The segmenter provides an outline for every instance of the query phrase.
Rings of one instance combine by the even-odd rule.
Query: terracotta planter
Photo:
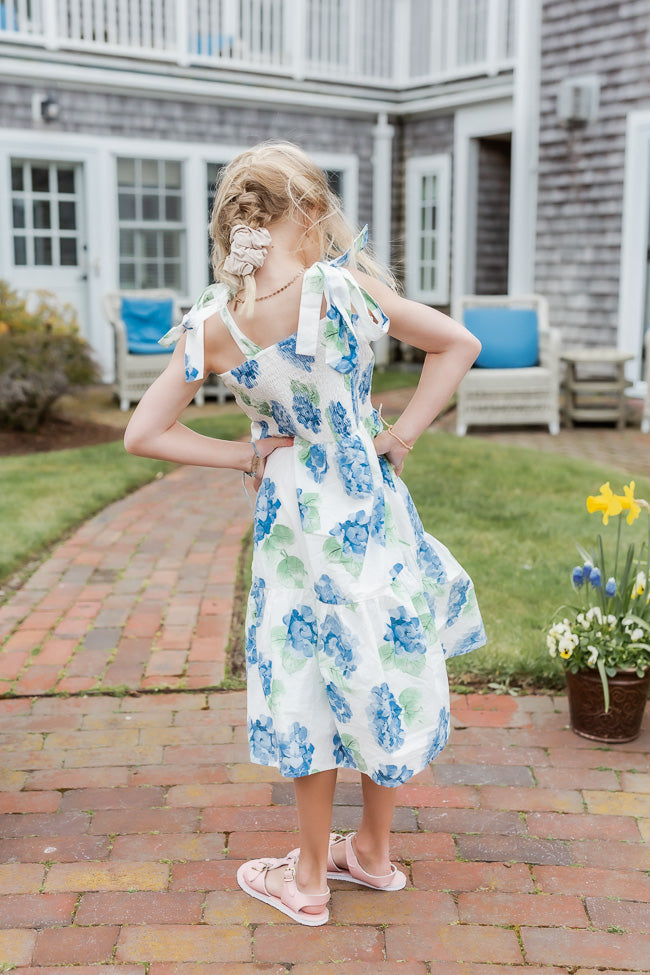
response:
[[[631,673],[620,673],[608,679],[610,698],[610,709],[605,713],[604,693],[599,673],[587,671],[574,674],[567,670],[566,675],[571,728],[577,734],[596,741],[618,743],[634,740],[639,735],[650,684],[650,670],[641,678]]]

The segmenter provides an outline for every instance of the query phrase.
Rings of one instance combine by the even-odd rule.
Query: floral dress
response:
[[[445,659],[481,646],[486,638],[470,578],[442,544],[425,532],[407,488],[388,462],[376,454],[372,439],[381,431],[381,420],[369,401],[374,358],[370,342],[386,333],[389,320],[344,267],[348,254],[332,263],[315,263],[304,275],[297,332],[264,349],[243,335],[227,309],[228,293],[223,284],[208,288],[185,319],[187,381],[203,376],[203,321],[218,310],[245,360],[220,376],[250,419],[253,440],[275,435],[294,437],[293,447],[277,449],[268,458],[255,505],[253,575],[246,620],[248,734],[252,762],[278,767],[283,776],[296,777],[341,766],[360,770],[382,785],[397,786],[425,767],[443,749],[449,733],[449,698]],[[321,319],[323,294],[328,309]]]

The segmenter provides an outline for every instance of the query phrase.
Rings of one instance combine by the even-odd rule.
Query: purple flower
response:
[[[573,584],[576,588],[580,588],[583,584],[584,580],[584,575],[582,566],[575,566],[572,572],[572,580]]]
[[[605,588],[605,592],[608,597],[613,597],[616,593],[617,588],[616,581],[614,577],[610,577],[607,581]]]
[[[590,562],[585,562],[583,566],[583,578],[585,582],[589,581],[593,567]]]
[[[602,584],[601,573],[599,567],[594,567],[591,571],[590,580],[589,580],[593,588],[600,589]]]

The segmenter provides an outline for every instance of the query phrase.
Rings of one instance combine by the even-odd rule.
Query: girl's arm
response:
[[[185,337],[178,343],[166,368],[146,392],[138,404],[126,428],[124,442],[127,452],[147,457],[204,467],[227,468],[248,472],[253,469],[255,452],[251,443],[215,439],[198,433],[178,422],[178,418],[196,394],[203,380],[185,383],[184,362]],[[277,447],[291,445],[292,439],[272,437],[258,441],[256,445],[263,459]],[[263,460],[258,475],[254,480],[258,487],[263,467]]]
[[[378,303],[390,320],[389,333],[398,339],[426,352],[419,382],[409,403],[393,426],[395,434],[408,444],[413,444],[441,411],[480,352],[482,344],[464,326],[437,310],[399,296],[390,287],[365,274],[354,270],[354,275]],[[408,451],[385,431],[375,441],[379,453],[386,453],[399,474]]]

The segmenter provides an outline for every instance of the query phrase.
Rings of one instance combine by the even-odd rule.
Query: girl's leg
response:
[[[327,858],[332,815],[332,808],[337,775],[336,768],[294,779],[299,825],[299,840],[300,854],[296,871],[296,881],[299,890],[304,893],[323,893],[327,887]],[[282,886],[285,868],[278,868],[268,873],[266,883],[268,891],[279,896]],[[316,908],[312,912],[317,913],[320,909]]]
[[[360,864],[367,872],[376,876],[381,876],[390,873],[390,835],[393,813],[397,795],[397,789],[379,785],[363,773],[361,777],[364,804],[361,825],[352,843]],[[337,866],[346,867],[344,844],[338,844],[333,849]]]

